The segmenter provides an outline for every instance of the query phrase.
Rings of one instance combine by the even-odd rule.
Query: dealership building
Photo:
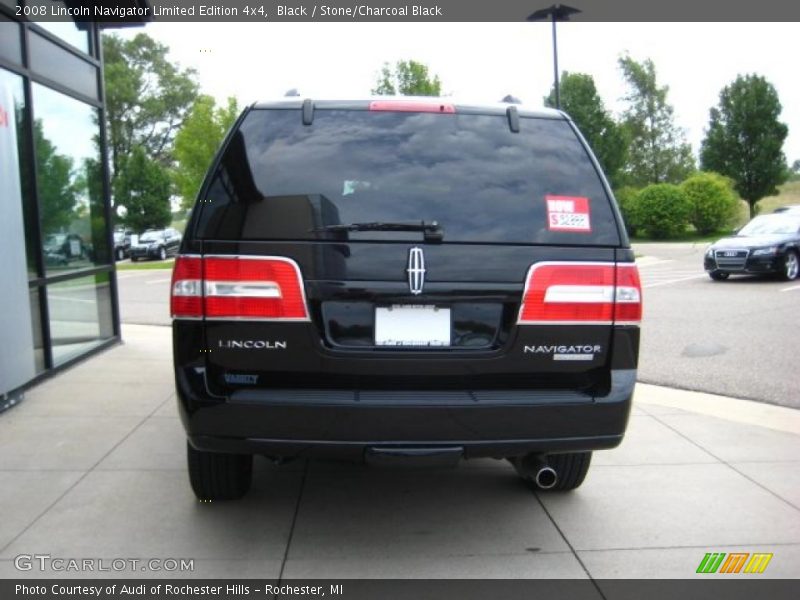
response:
[[[0,0],[0,283],[3,299],[0,315],[0,410],[13,404],[25,387],[120,340],[120,331],[113,247],[102,66],[101,27],[94,23],[57,22],[35,23],[18,20],[15,0]]]

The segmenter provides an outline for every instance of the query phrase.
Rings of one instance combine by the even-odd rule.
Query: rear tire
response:
[[[554,491],[568,491],[578,488],[583,482],[586,476],[590,466],[592,456],[592,452],[582,452],[578,453],[558,454],[548,455],[547,459],[548,465],[552,467],[556,472],[558,477],[556,484],[552,489]]]
[[[728,279],[729,273],[718,271],[710,271],[709,276],[712,280],[717,281],[723,281]]]
[[[138,262],[139,258],[137,257],[132,256],[131,258],[131,262]]]
[[[191,486],[198,500],[233,500],[238,499],[245,495],[251,486],[253,455],[244,455],[208,452],[195,449],[187,441],[187,449],[188,469]]]

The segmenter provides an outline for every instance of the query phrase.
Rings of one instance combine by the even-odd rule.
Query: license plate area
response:
[[[412,347],[417,348],[440,347],[447,347],[451,345],[452,325],[450,308],[431,305],[393,305],[375,307],[375,345],[385,347]]]

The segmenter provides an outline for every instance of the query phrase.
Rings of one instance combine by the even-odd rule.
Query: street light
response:
[[[555,90],[556,108],[560,109],[560,100],[559,79],[557,49],[557,42],[556,21],[569,21],[571,15],[582,12],[581,10],[563,5],[557,4],[544,9],[537,10],[526,18],[526,21],[536,21],[551,20],[552,24],[553,57],[554,67],[554,80]]]

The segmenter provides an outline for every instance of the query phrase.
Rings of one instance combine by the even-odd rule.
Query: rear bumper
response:
[[[612,385],[608,394],[599,398],[571,392],[526,390],[417,391],[409,392],[379,391],[362,392],[335,390],[248,390],[223,398],[210,396],[201,368],[191,373],[178,369],[176,379],[180,414],[190,442],[196,448],[210,451],[261,454],[277,457],[335,457],[359,459],[371,448],[459,448],[465,458],[514,456],[534,452],[570,452],[596,450],[615,447],[621,442],[627,424],[636,375],[636,369],[612,370]]]

